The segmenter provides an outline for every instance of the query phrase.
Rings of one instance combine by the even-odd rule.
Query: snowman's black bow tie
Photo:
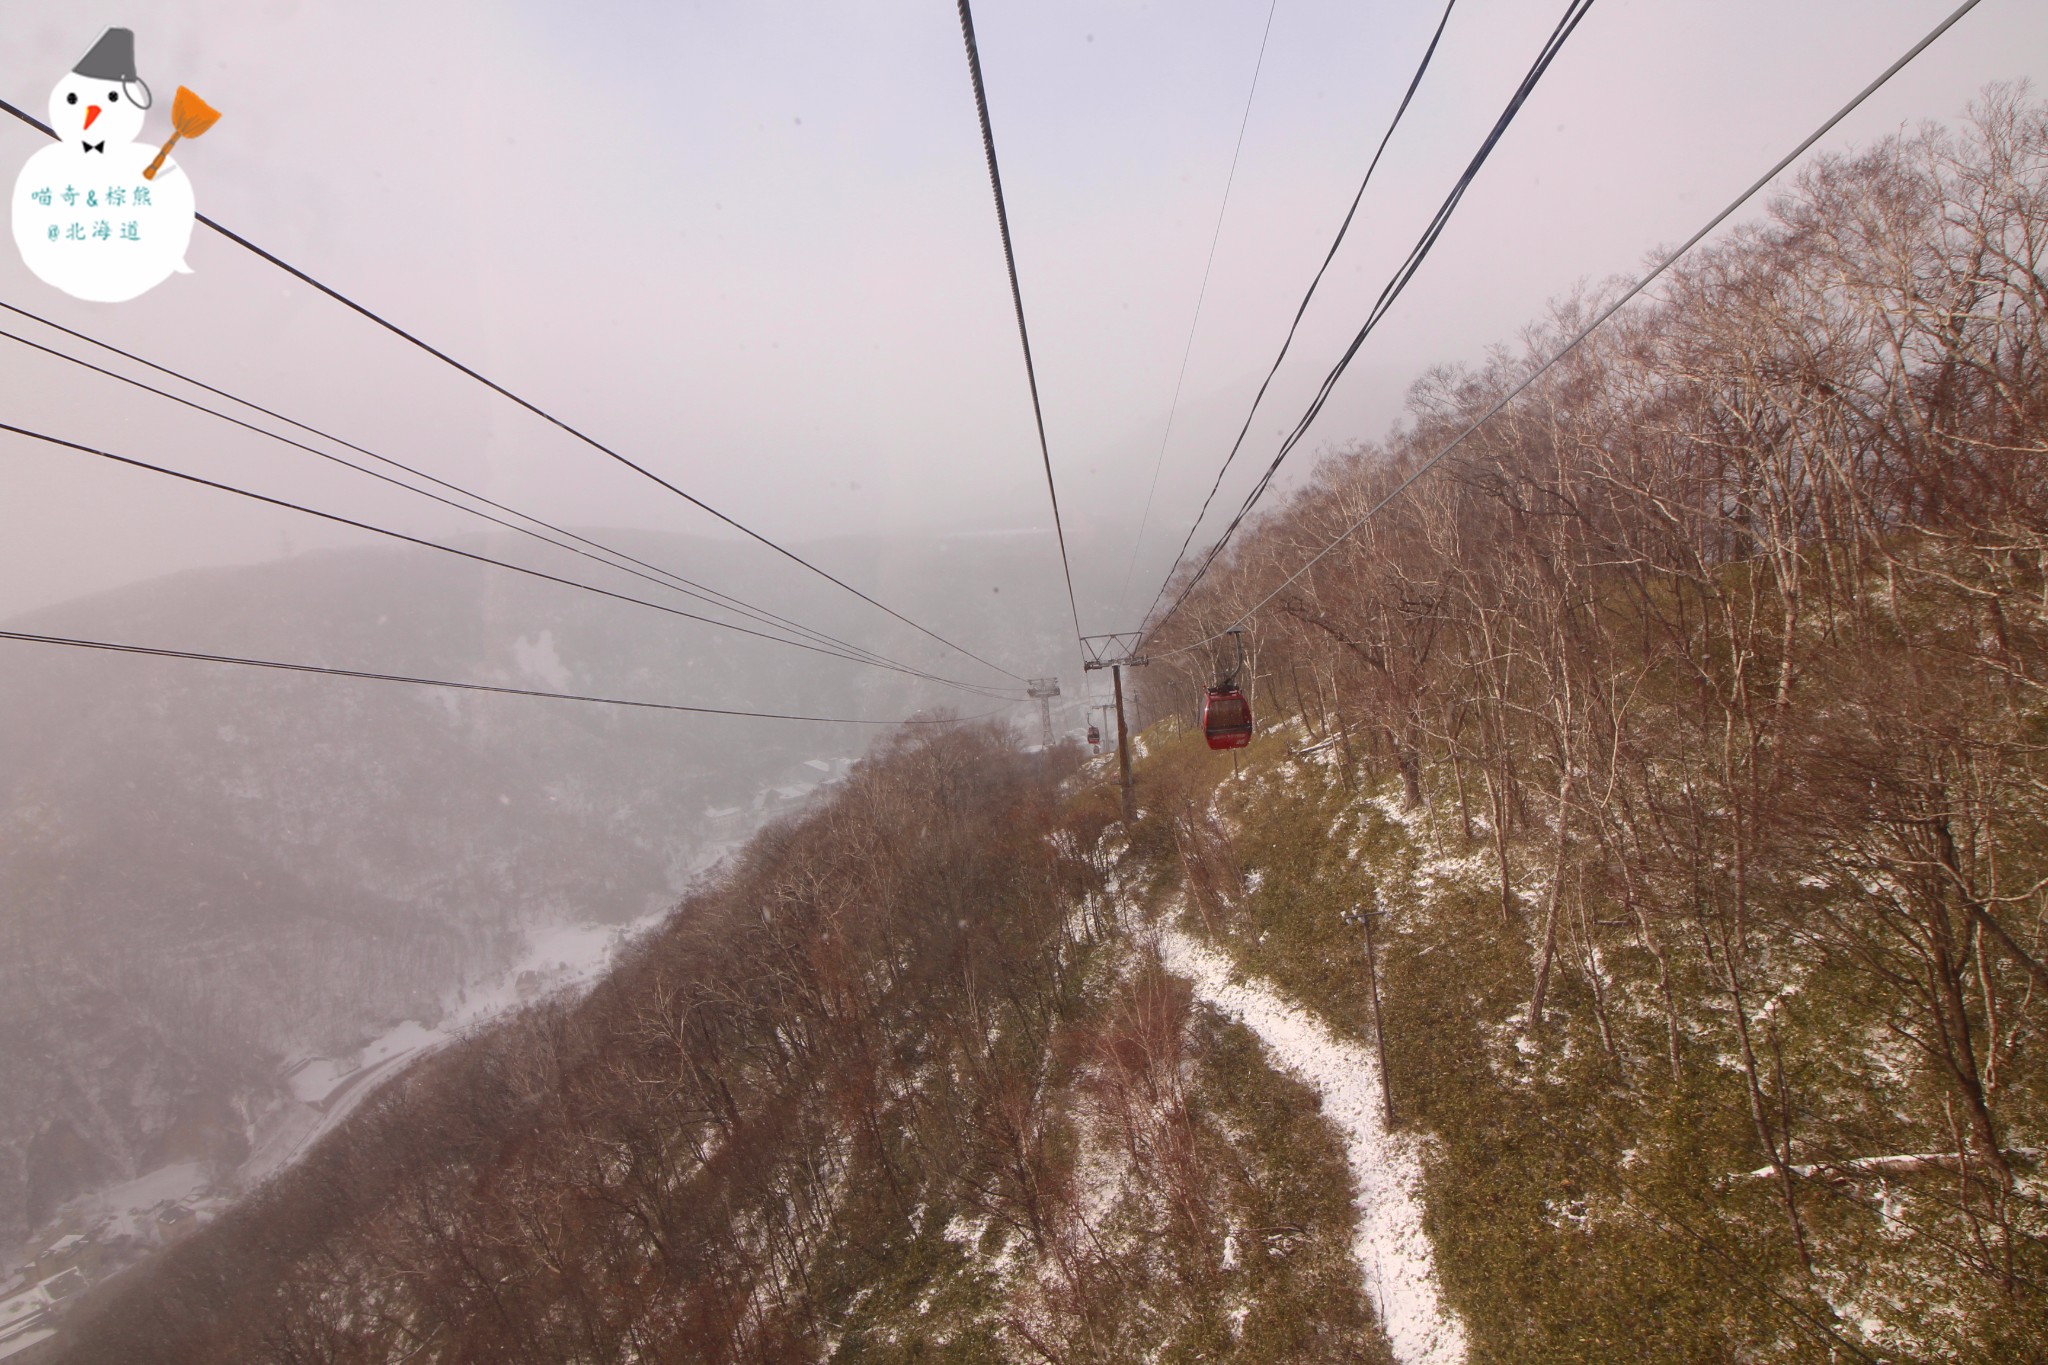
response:
[[[106,142],[103,140],[97,143],[85,142],[81,144],[86,152],[97,152],[104,153]]]

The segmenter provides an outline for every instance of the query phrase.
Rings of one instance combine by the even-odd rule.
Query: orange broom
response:
[[[144,179],[153,180],[163,165],[172,148],[181,138],[201,136],[215,124],[220,114],[187,88],[180,85],[175,94],[172,115],[174,131],[170,139],[165,142],[157,156],[143,172]]]

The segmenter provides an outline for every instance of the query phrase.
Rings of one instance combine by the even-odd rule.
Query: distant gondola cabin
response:
[[[1207,690],[1202,713],[1202,728],[1207,745],[1214,750],[1241,748],[1247,746],[1254,729],[1252,710],[1242,691],[1235,687],[1212,687]]]

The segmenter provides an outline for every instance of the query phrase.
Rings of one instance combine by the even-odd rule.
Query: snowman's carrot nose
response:
[[[102,111],[100,106],[90,105],[87,109],[84,124],[84,129],[89,129]]]

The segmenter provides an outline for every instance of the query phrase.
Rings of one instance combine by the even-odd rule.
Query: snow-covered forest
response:
[[[1814,164],[1762,220],[1691,262],[1380,511],[1363,516],[1583,323],[1601,294],[1567,300],[1483,368],[1425,376],[1395,437],[1334,457],[1218,560],[1137,667],[1136,819],[1123,819],[1114,758],[1025,751],[994,725],[906,733],[866,758],[831,798],[769,829],[583,1000],[549,1000],[412,1068],[262,1194],[84,1305],[71,1359],[178,1361],[1610,1361],[2048,1361],[2048,1079],[2040,1036],[2048,967],[2048,754],[2041,745],[2048,672],[2048,105],[1994,90],[1971,119]],[[1188,724],[1192,695],[1234,660],[1218,631],[1242,617],[1259,734],[1240,756],[1213,753]]]
[[[1310,998],[1350,998],[1317,954],[1340,931],[1311,888],[1341,862],[1349,894],[1386,915],[1394,1082],[1415,1121],[1442,1134],[1435,1208],[1469,1307],[1536,1359],[1603,1320],[1621,1341],[1645,1300],[1611,1293],[1614,1276],[1640,1276],[1681,1297],[1705,1282],[1749,1305],[1740,1350],[1755,1359],[1801,1340],[1861,1358],[2035,1359],[2042,1348],[2048,1221],[2037,1166],[2047,1136],[2040,1010],[2048,978],[2043,701],[2048,682],[2048,286],[2048,108],[2012,90],[1990,93],[1965,126],[1910,133],[1810,168],[1767,220],[1678,268],[1657,304],[1617,319],[1305,573],[1302,554],[1350,525],[1581,325],[1600,293],[1567,300],[1479,371],[1433,373],[1414,390],[1414,425],[1387,444],[1333,462],[1201,583],[1161,644],[1192,644],[1263,600],[1249,638],[1262,704],[1299,718],[1322,763],[1396,782],[1391,827],[1369,820],[1351,857],[1247,797],[1243,845],[1299,898],[1236,927],[1288,940],[1286,975]],[[1213,643],[1148,671],[1149,697],[1163,712],[1205,680]],[[1543,1219],[1577,1234],[1537,1262]],[[1419,847],[1421,862],[1387,861],[1386,837]]]

